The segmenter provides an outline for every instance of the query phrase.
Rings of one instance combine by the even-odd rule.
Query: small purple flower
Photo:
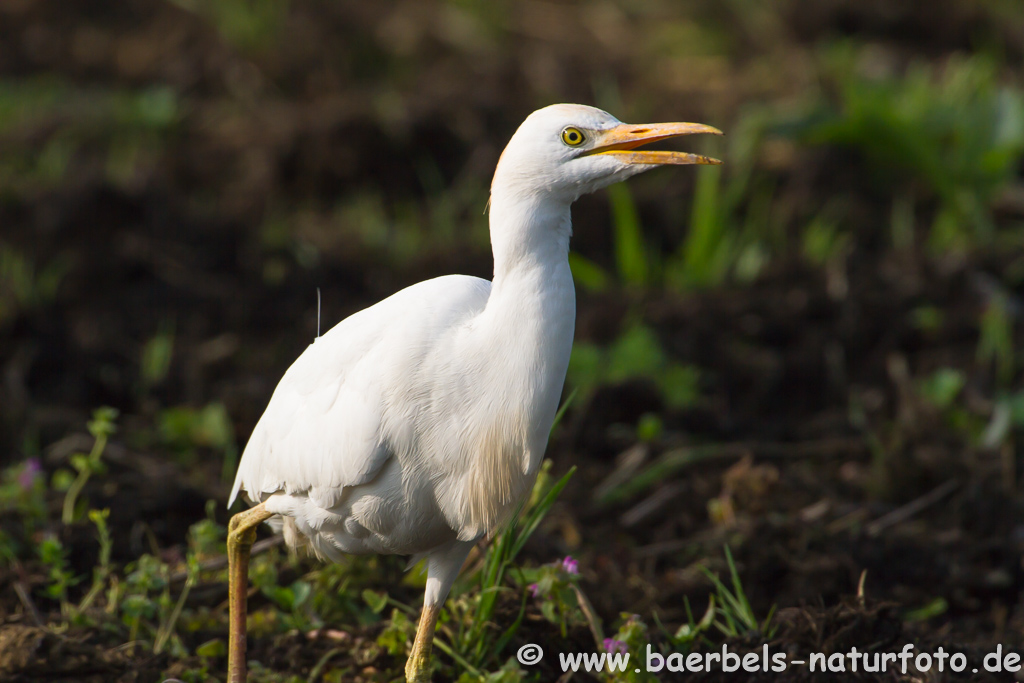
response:
[[[575,575],[579,573],[578,568],[578,561],[571,556],[566,556],[562,562],[562,569],[567,573],[571,575]]]
[[[528,589],[531,593],[533,597],[537,597],[539,593],[539,588],[537,583],[533,583],[528,586]]]
[[[628,647],[625,642],[612,638],[605,638],[603,642],[604,649],[608,652],[613,654],[617,652],[624,654],[628,651]]]
[[[28,490],[32,488],[41,471],[41,464],[39,459],[34,457],[26,460],[21,471],[18,476],[18,484],[24,490]]]

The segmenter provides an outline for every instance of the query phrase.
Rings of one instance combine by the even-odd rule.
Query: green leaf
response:
[[[933,617],[942,615],[948,611],[949,605],[945,598],[940,596],[935,598],[925,605],[919,608],[907,611],[904,615],[904,619],[909,622],[914,622],[925,621]]]
[[[313,587],[307,582],[300,580],[296,580],[290,587],[292,595],[292,609],[296,609],[304,604],[310,596]]]
[[[227,648],[223,639],[218,638],[206,642],[200,645],[196,649],[196,654],[201,657],[207,658],[222,657],[226,656],[227,652]]]
[[[700,370],[692,365],[668,364],[656,377],[659,386],[669,406],[676,409],[683,409],[692,407],[697,404],[700,398]]]
[[[140,369],[142,380],[145,386],[149,387],[159,384],[165,380],[169,371],[173,353],[174,336],[173,329],[163,329],[147,341],[143,347],[141,356]]]
[[[640,418],[637,425],[637,437],[640,441],[647,442],[654,441],[660,437],[664,429],[664,425],[660,416],[654,413],[645,413]]]
[[[379,593],[369,589],[364,589],[362,593],[363,599],[374,613],[379,614],[384,610],[388,602],[388,593]]]
[[[626,330],[609,349],[606,372],[608,381],[617,382],[636,377],[653,377],[658,374],[667,361],[656,334],[648,327],[641,325],[634,325]]]
[[[117,431],[115,422],[119,414],[117,409],[110,407],[102,407],[95,410],[93,414],[93,419],[87,423],[87,427],[91,435],[95,438],[108,437]]]
[[[966,379],[961,371],[951,368],[940,368],[921,383],[921,392],[924,398],[940,409],[944,409],[951,406],[965,385]]]
[[[573,278],[576,284],[589,291],[598,292],[606,291],[610,285],[610,278],[605,270],[589,259],[575,252],[570,252],[568,259]]]

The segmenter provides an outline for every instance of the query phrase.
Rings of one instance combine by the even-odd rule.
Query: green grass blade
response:
[[[577,386],[569,394],[556,413],[552,424],[551,431],[553,432],[560,422],[568,408],[569,408],[577,396],[579,389]]]
[[[617,184],[609,187],[607,191],[612,214],[615,258],[619,276],[624,284],[635,287],[642,287],[650,283],[650,270],[641,228],[639,216],[629,188],[624,184]]]
[[[726,274],[719,272],[722,257],[721,250],[724,238],[720,196],[720,186],[721,170],[718,166],[710,166],[697,173],[693,207],[689,234],[683,245],[682,264],[684,271],[681,275],[685,282],[698,287],[716,284]]]

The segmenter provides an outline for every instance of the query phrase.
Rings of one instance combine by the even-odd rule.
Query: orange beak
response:
[[[652,150],[633,151],[638,147],[654,142],[684,135],[704,133],[722,135],[721,131],[705,124],[672,122],[653,124],[623,124],[599,133],[594,148],[586,154],[611,154],[624,163],[659,165],[722,164],[720,160],[705,156],[683,152]]]

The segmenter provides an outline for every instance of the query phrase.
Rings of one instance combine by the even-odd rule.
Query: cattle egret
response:
[[[230,500],[243,489],[256,506],[231,518],[228,538],[230,627],[228,681],[245,681],[247,569],[257,524],[269,520],[291,546],[305,546],[322,558],[336,561],[344,554],[384,553],[426,558],[427,576],[424,603],[406,670],[407,682],[429,682],[431,643],[440,609],[474,542],[509,518],[532,486],[544,453],[566,374],[574,334],[575,292],[568,261],[571,203],[583,195],[663,164],[720,164],[709,157],[673,151],[637,151],[642,144],[686,134],[721,132],[709,126],[694,123],[624,124],[600,109],[560,103],[533,112],[514,134],[498,162],[491,186],[489,221],[494,264],[493,281],[454,274],[415,284],[346,319],[311,344],[283,376],[244,450]]]

